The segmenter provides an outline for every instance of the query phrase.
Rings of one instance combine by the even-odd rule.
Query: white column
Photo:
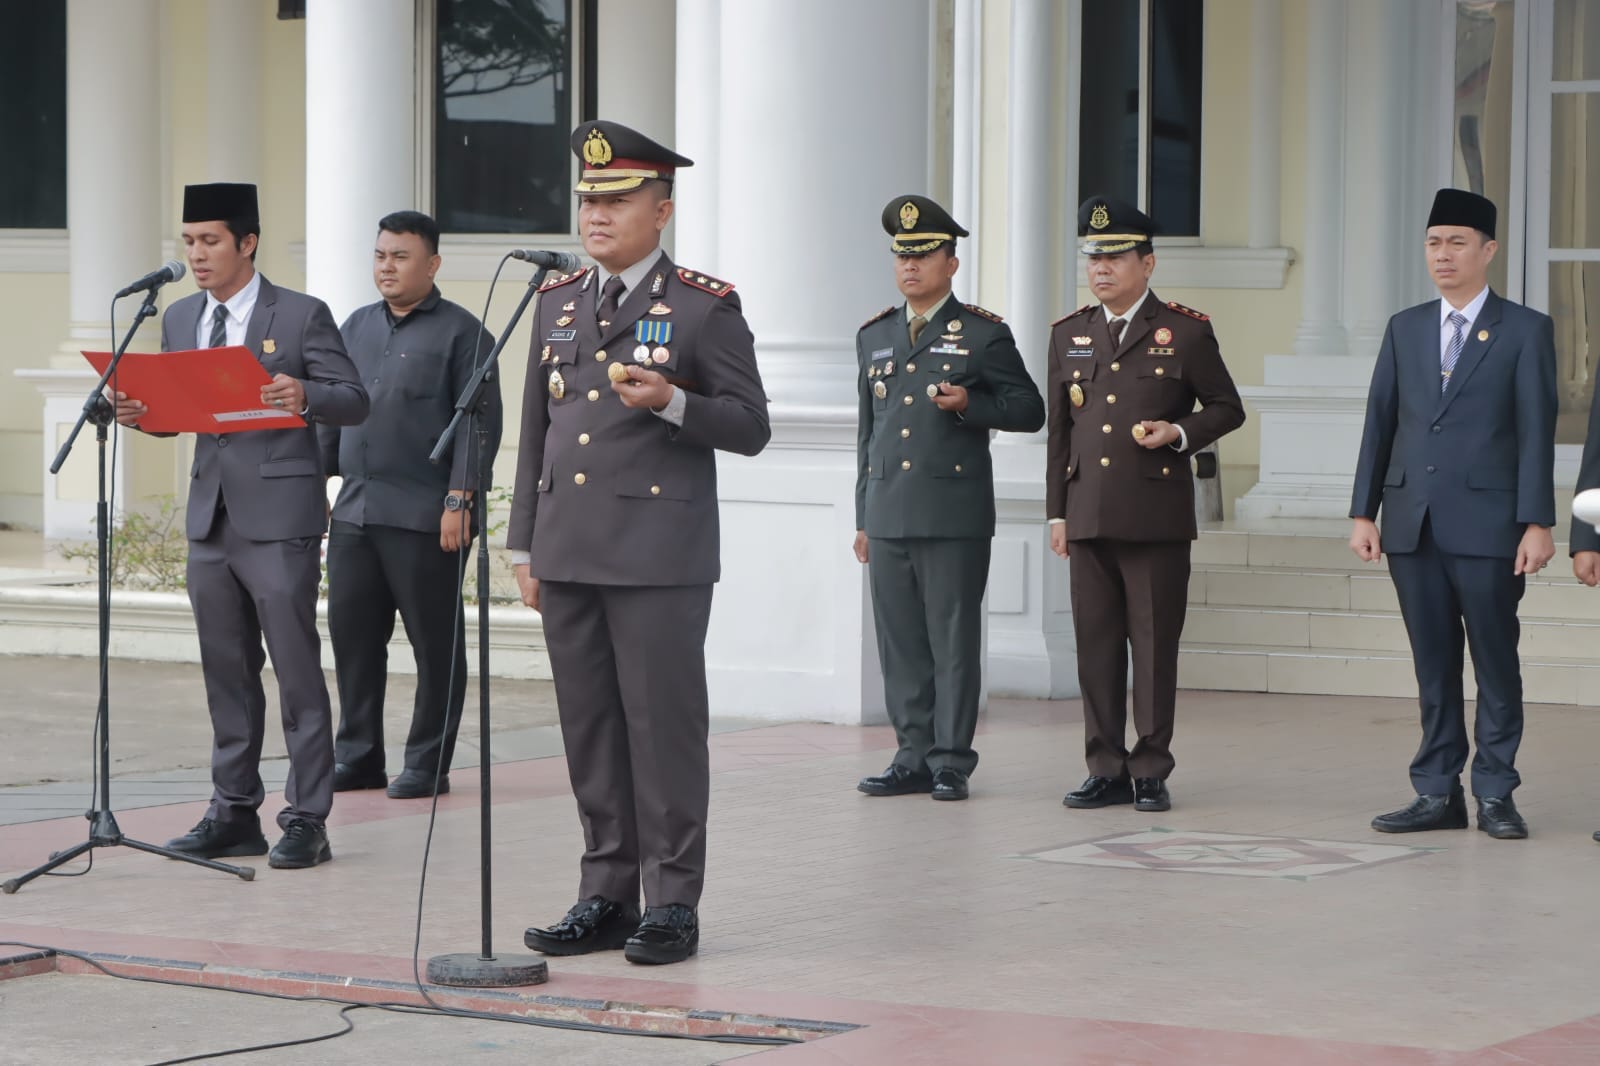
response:
[[[1345,218],[1344,300],[1343,319],[1349,352],[1357,355],[1377,353],[1389,317],[1397,310],[1396,265],[1404,256],[1420,254],[1421,233],[1401,233],[1399,201],[1418,198],[1419,192],[1403,183],[1405,155],[1401,141],[1401,110],[1395,103],[1405,95],[1404,57],[1409,55],[1407,6],[1385,0],[1355,0],[1348,6],[1347,53],[1363,56],[1361,77],[1350,78],[1346,88],[1347,110],[1343,191]]]
[[[677,62],[675,71],[676,137],[670,146],[695,161],[695,166],[679,172],[674,193],[679,215],[689,223],[673,222],[673,259],[701,270],[720,272],[719,214],[717,210],[720,167],[720,109],[703,103],[720,100],[721,0],[678,0],[676,7]]]
[[[1252,9],[1253,21],[1251,67],[1249,248],[1277,248],[1280,241],[1281,95],[1282,9],[1281,0],[1254,0]]]
[[[1302,271],[1302,318],[1293,344],[1297,355],[1341,355],[1347,352],[1345,332],[1341,323],[1341,255],[1344,243],[1343,151],[1344,115],[1343,101],[1345,0],[1307,0],[1307,153],[1302,245],[1298,252]]]
[[[67,12],[67,195],[69,266],[69,315],[64,343],[48,357],[49,368],[16,371],[42,394],[42,525],[47,539],[92,539],[97,465],[93,430],[85,430],[59,476],[47,473],[59,443],[76,418],[97,376],[78,352],[87,349],[106,350],[115,346],[108,322],[113,292],[159,265],[164,221],[160,157],[160,5],[158,0],[128,0],[116,4],[69,0]],[[159,345],[155,322],[147,322],[133,345],[148,351]],[[119,302],[119,334],[125,331],[137,300]],[[115,491],[126,482],[125,448],[119,447]]]
[[[1015,155],[1007,169],[1006,303],[1001,310],[1010,324],[1030,375],[1043,392],[1046,380],[1048,323],[1072,307],[1071,277],[1079,263],[1067,218],[1076,218],[1075,169],[1067,163],[1067,129],[1058,100],[1076,100],[1058,81],[1058,71],[1075,78],[1077,68],[1061,35],[1060,6],[1055,0],[1014,0],[1010,14],[1006,129],[989,133],[979,154],[1004,150],[1003,145],[1029,145],[1025,159]],[[1066,565],[1049,554],[1044,510],[1046,433],[1031,434],[998,434],[993,446],[997,519],[986,604],[988,629],[986,682],[991,693],[1064,699],[1078,694],[1076,662]]]
[[[378,219],[391,211],[415,208],[415,32],[413,4],[391,0],[340,0],[308,4],[306,26],[306,274],[308,291],[328,303],[337,321],[374,298],[371,280],[372,247]]]
[[[983,0],[954,0],[953,16],[952,111],[952,201],[949,208],[954,217],[972,232],[960,254],[966,268],[964,279],[969,300],[980,299],[976,289],[983,235],[981,229],[981,170]]]
[[[259,4],[238,2],[208,4],[205,11],[208,55],[212,73],[206,84],[207,181],[259,182],[261,130],[258,105],[261,76],[261,9]]]
[[[881,722],[883,702],[864,568],[853,559],[857,395],[854,338],[859,322],[898,297],[880,213],[891,197],[926,190],[930,7],[924,0],[811,0],[803,5],[686,0],[679,3],[678,123],[679,144],[697,163],[683,178],[677,223],[679,261],[734,281],[756,338],[757,356],[771,404],[773,442],[755,459],[719,454],[722,565],[706,652],[713,713]],[[714,262],[691,258],[716,251]]]

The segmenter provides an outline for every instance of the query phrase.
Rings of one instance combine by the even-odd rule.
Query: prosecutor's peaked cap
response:
[[[1159,230],[1155,221],[1132,205],[1118,199],[1102,196],[1094,196],[1083,201],[1078,212],[1078,231],[1080,253],[1087,255],[1118,254],[1150,241]]]

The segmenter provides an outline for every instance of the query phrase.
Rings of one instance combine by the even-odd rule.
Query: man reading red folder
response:
[[[239,346],[153,353],[126,353],[119,363],[112,383],[125,396],[142,396],[146,409],[139,419],[138,428],[153,435],[187,432],[230,433],[244,430],[301,428],[307,424],[299,415],[269,404],[262,395],[272,380],[250,349]],[[112,352],[82,352],[97,371],[103,374],[113,356]]]
[[[332,858],[324,823],[332,804],[334,759],[330,703],[320,664],[320,640],[315,624],[321,537],[326,525],[325,479],[313,427],[196,435],[186,522],[189,545],[187,584],[200,641],[202,668],[214,734],[212,761],[213,795],[207,813],[190,832],[167,843],[167,847],[208,858],[262,854],[268,850],[257,813],[265,795],[258,764],[264,736],[263,637],[275,669],[290,767],[278,821],[284,835],[270,853],[269,866],[292,868],[313,866]],[[328,308],[321,300],[273,285],[253,269],[260,230],[255,185],[214,184],[185,187],[182,234],[189,266],[201,291],[173,303],[162,319],[162,348],[169,351],[244,345],[271,377],[258,390],[261,405],[299,415],[306,423],[359,424],[370,404]],[[136,428],[151,409],[124,388],[116,394],[118,422]]]

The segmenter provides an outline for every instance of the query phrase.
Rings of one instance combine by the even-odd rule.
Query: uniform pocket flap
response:
[[[299,477],[304,476],[309,477],[320,476],[321,470],[316,459],[302,457],[281,459],[264,462],[259,465],[259,475],[264,478]]]

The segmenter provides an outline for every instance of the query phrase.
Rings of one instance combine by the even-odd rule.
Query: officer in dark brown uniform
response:
[[[1243,407],[1206,316],[1175,303],[1162,303],[1147,286],[1156,261],[1151,244],[1156,224],[1139,210],[1112,198],[1092,197],[1080,206],[1078,231],[1090,289],[1098,299],[1053,324],[1049,346],[1048,385],[1047,511],[1053,552],[1070,561],[1071,595],[1086,732],[1087,781],[1063,800],[1068,807],[1093,808],[1132,802],[1143,811],[1167,811],[1179,643],[1186,610],[1191,541],[1197,536],[1189,455],[1244,423]],[[1126,748],[1128,655],[1131,646],[1136,743]]]
[[[753,338],[730,283],[672,264],[658,242],[673,212],[672,177],[690,161],[621,124],[591,120],[574,131],[571,144],[581,161],[579,228],[585,250],[598,264],[542,286],[535,311],[508,545],[524,603],[542,612],[569,771],[587,846],[580,867],[579,902],[554,926],[527,930],[527,946],[560,956],[623,947],[636,963],[673,963],[696,953],[699,933],[696,909],[703,887],[709,781],[704,643],[720,563],[716,449],[756,455],[770,439],[767,403],[755,359]],[[638,910],[641,881],[646,909]]]

